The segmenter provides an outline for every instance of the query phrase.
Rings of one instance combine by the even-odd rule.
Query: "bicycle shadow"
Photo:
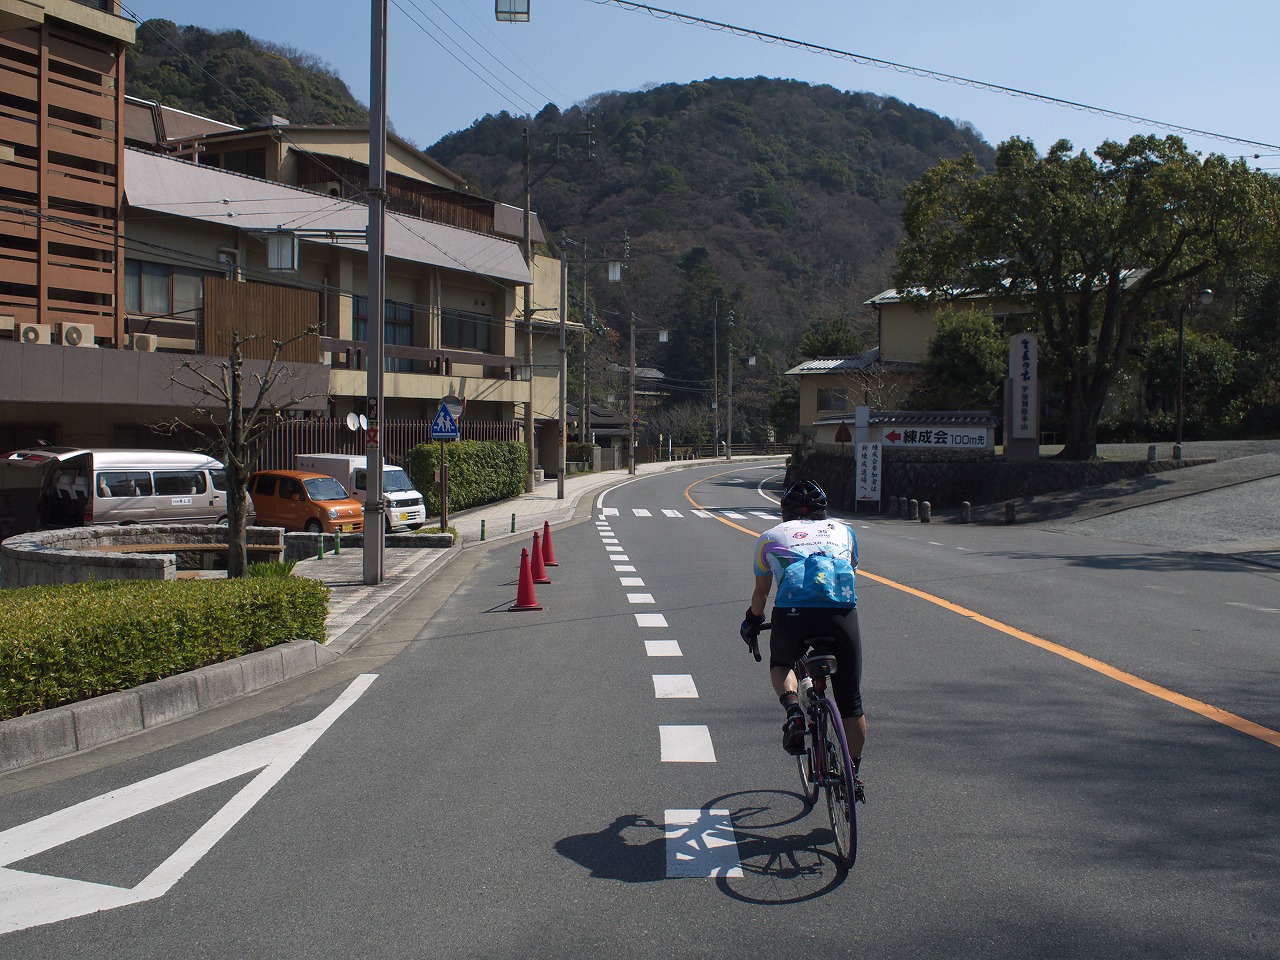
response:
[[[719,871],[709,877],[723,894],[738,901],[761,905],[798,904],[827,894],[841,886],[849,874],[829,850],[833,837],[821,806],[808,808],[799,794],[780,790],[740,791],[719,797],[702,806],[701,826],[721,826],[726,819],[717,815],[727,810],[738,855],[738,871]],[[684,837],[679,824],[663,824],[641,814],[624,814],[599,831],[565,837],[554,844],[556,852],[587,869],[592,878],[634,883],[648,883],[690,875],[673,874],[668,843],[674,837]],[[812,828],[802,832],[792,825],[809,816],[820,816]],[[671,811],[690,815],[697,811]]]

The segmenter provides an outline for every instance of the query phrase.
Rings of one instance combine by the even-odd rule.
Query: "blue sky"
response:
[[[1215,4],[1177,0],[892,0],[654,0],[651,5],[803,42],[1264,144],[1280,144],[1280,59],[1274,50],[1280,33],[1280,4],[1255,0],[1220,0]],[[596,93],[717,77],[780,77],[893,96],[973,126],[993,145],[1014,135],[1032,138],[1041,150],[1063,137],[1080,149],[1160,128],[814,53],[665,19],[590,0],[531,0],[532,20],[526,24],[496,23],[493,0],[389,0],[389,114],[396,131],[423,147],[491,112],[534,113],[550,100],[565,108]],[[213,29],[241,29],[254,36],[315,54],[333,66],[360,100],[368,102],[370,3],[361,0],[123,0],[126,11],[141,20],[157,17]],[[1181,134],[1197,150],[1249,156],[1255,166],[1280,172],[1280,149]]]

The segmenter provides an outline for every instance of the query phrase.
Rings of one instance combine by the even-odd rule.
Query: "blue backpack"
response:
[[[834,557],[820,552],[807,555],[802,562],[798,560],[786,568],[778,592],[778,602],[785,606],[808,607],[853,607],[856,603],[854,569],[846,557]]]

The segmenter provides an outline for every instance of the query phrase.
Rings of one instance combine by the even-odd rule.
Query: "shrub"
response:
[[[248,564],[247,575],[251,577],[278,578],[290,577],[297,562],[296,559],[261,561]]]
[[[444,444],[449,470],[449,506],[451,510],[460,510],[518,496],[523,492],[528,465],[527,447],[520,443],[501,441],[455,441]],[[409,450],[406,468],[417,490],[423,492],[429,515],[440,515],[439,492],[434,478],[440,467],[440,443],[423,443]]]
[[[171,581],[116,580],[0,591],[0,720],[121,690],[298,639],[324,640],[329,588],[319,581],[300,577],[257,577]]]

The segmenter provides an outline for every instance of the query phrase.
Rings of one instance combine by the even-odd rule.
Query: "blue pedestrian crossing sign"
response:
[[[457,421],[443,401],[430,425],[430,435],[432,440],[455,440],[459,438],[459,427]]]

